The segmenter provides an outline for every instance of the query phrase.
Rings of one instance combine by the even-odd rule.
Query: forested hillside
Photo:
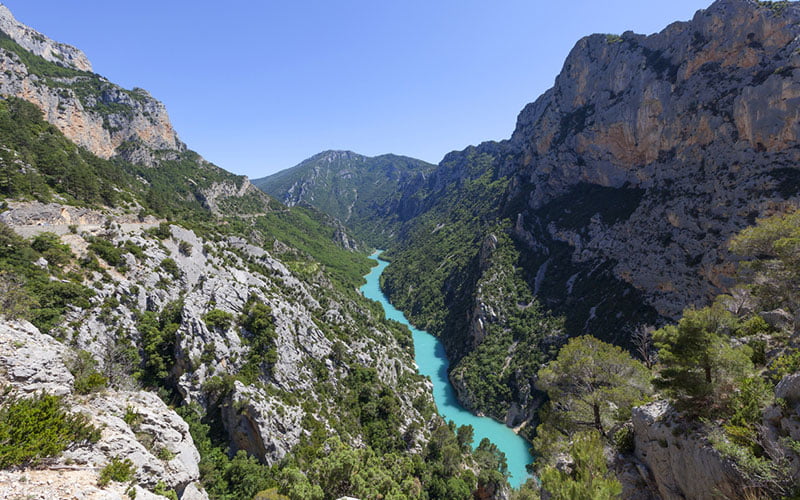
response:
[[[2,22],[15,28],[1,39],[0,56],[8,69],[0,77],[0,308],[0,496],[17,497],[24,481],[30,494],[73,496],[104,494],[113,497],[204,499],[254,498],[331,499],[351,494],[364,498],[471,498],[474,491],[508,492],[504,456],[489,441],[474,447],[470,433],[448,425],[437,415],[427,381],[416,372],[409,330],[383,318],[382,309],[356,291],[371,266],[366,254],[336,220],[308,206],[289,208],[253,187],[248,180],[211,164],[179,142],[161,105],[140,88],[129,92],[93,73],[88,61],[79,68],[59,57],[85,60],[79,50],[56,43],[19,24],[1,7]],[[51,46],[37,55],[24,46]]]

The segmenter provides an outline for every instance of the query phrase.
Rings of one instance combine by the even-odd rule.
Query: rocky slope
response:
[[[553,87],[521,112],[510,140],[485,144],[447,155],[425,184],[406,192],[402,201],[414,213],[388,254],[394,264],[388,269],[385,285],[392,298],[417,324],[442,336],[454,367],[481,342],[492,342],[483,325],[497,321],[489,315],[492,290],[477,291],[483,271],[491,267],[481,250],[484,240],[499,227],[512,237],[520,258],[514,263],[543,307],[564,316],[567,335],[589,333],[625,346],[635,328],[676,318],[685,307],[703,304],[730,285],[734,266],[727,261],[726,243],[731,235],[760,218],[800,203],[798,99],[800,71],[800,7],[791,2],[758,2],[751,0],[719,0],[687,22],[674,23],[655,35],[592,35],[576,43]],[[498,201],[489,207],[473,207],[461,214],[459,202],[477,191]],[[452,226],[467,224],[474,230],[456,239]],[[426,303],[442,303],[445,313],[429,313]],[[532,379],[512,391],[528,395]]]
[[[309,419],[354,444],[365,439],[341,423],[346,420],[337,400],[348,385],[345,380],[356,366],[375,368],[378,378],[399,397],[399,419],[413,449],[424,442],[431,416],[416,409],[424,399],[432,407],[429,384],[416,374],[410,351],[403,347],[398,333],[362,302],[338,290],[320,270],[305,269],[299,278],[267,251],[240,238],[208,240],[178,226],[171,226],[166,234],[156,235],[157,223],[93,223],[109,219],[108,215],[77,209],[16,202],[2,216],[3,222],[28,237],[56,230],[78,260],[96,259],[92,244],[100,239],[126,251],[114,266],[103,259],[86,283],[94,291],[90,307],[72,308],[52,334],[60,338],[61,343],[27,323],[4,322],[0,326],[0,385],[8,384],[25,394],[38,391],[67,396],[73,411],[83,412],[104,428],[103,439],[89,449],[66,453],[54,464],[77,464],[94,473],[112,457],[133,457],[139,485],[151,489],[160,481],[186,499],[185,489],[199,478],[196,453],[186,423],[151,392],[124,390],[131,385],[136,363],[122,355],[125,345],[142,346],[147,360],[146,314],[172,314],[176,323],[170,339],[159,348],[167,357],[166,383],[174,388],[184,404],[197,403],[207,414],[218,414],[233,450],[242,449],[270,465],[282,461],[300,441],[310,436]],[[240,376],[252,363],[252,335],[239,320],[253,301],[266,306],[274,337],[275,359],[257,364],[251,380]],[[81,350],[90,353],[114,389],[90,396],[75,396],[73,376],[64,364]],[[212,323],[207,314],[212,310],[229,315],[226,324]],[[124,423],[121,417],[132,407],[137,414],[136,425]],[[164,461],[162,449],[174,457]],[[277,242],[272,245],[285,250],[287,245]],[[46,268],[54,265],[46,260],[39,263]]]
[[[332,436],[370,462],[365,474],[392,469],[389,460],[407,460],[406,474],[445,474],[421,464],[434,429],[440,429],[437,440],[456,438],[436,414],[428,381],[416,373],[409,331],[383,318],[382,310],[355,290],[370,264],[341,226],[311,208],[286,208],[248,182],[209,163],[178,141],[162,105],[140,90],[126,91],[94,74],[77,52],[16,23],[6,8],[0,9],[6,31],[0,35],[0,181],[0,384],[25,397],[37,389],[62,396],[68,410],[83,413],[104,430],[100,441],[38,464],[43,470],[3,472],[0,493],[16,495],[15,482],[35,477],[31,495],[38,495],[40,480],[67,494],[114,498],[128,490],[114,484],[103,490],[97,486],[97,473],[115,457],[134,461],[136,498],[154,498],[153,491],[173,490],[182,499],[206,498],[198,480],[217,498],[260,484],[276,486],[280,473],[290,475],[281,488],[314,487],[299,497],[330,495],[312,464],[328,456]],[[465,476],[451,487],[475,488],[476,477],[462,465],[466,455],[460,452],[447,479]],[[400,477],[403,489],[421,492],[419,480]],[[362,488],[401,487],[385,481]],[[76,482],[70,486],[57,476],[62,471]],[[86,390],[87,369],[94,387]]]
[[[0,324],[0,384],[4,387],[12,387],[17,394],[30,395],[41,392],[66,397],[71,411],[88,415],[92,424],[102,428],[102,438],[90,447],[70,450],[49,465],[53,471],[61,470],[72,476],[81,472],[91,479],[81,481],[85,485],[73,491],[83,494],[91,494],[101,468],[114,458],[124,457],[133,461],[136,470],[137,489],[143,496],[159,482],[179,493],[183,499],[201,499],[209,497],[199,492],[199,454],[195,448],[186,423],[154,394],[143,391],[125,391],[113,390],[90,396],[81,396],[73,388],[74,378],[67,366],[73,353],[69,347],[42,333],[30,323],[5,321]],[[136,424],[126,422],[124,417],[131,409],[139,416]],[[95,488],[96,493],[100,495],[100,488]],[[11,483],[13,478],[4,478]],[[0,490],[7,487],[0,484]]]
[[[701,499],[719,495],[723,498],[742,498],[746,491],[754,495],[768,483],[755,480],[759,476],[738,463],[736,457],[722,453],[714,443],[714,439],[722,439],[722,432],[707,423],[700,423],[675,410],[665,400],[634,408],[632,420],[635,443],[635,455],[627,458],[627,465],[637,467],[639,474],[631,474],[625,482],[630,492],[636,491],[644,498],[660,498],[665,500]],[[769,457],[779,457],[776,467],[784,467],[784,474],[795,481],[800,471],[796,450],[790,444],[800,438],[798,403],[800,399],[800,375],[792,374],[779,381],[774,394],[782,404],[773,404],[764,409],[762,419],[763,438],[760,442]],[[619,476],[625,479],[626,473]]]
[[[396,237],[397,224],[407,218],[406,212],[399,202],[400,194],[424,183],[427,175],[435,166],[422,161],[402,156],[388,155],[368,157],[348,151],[325,151],[305,160],[296,166],[260,179],[253,180],[253,184],[288,205],[308,204],[336,218],[351,229],[356,236],[375,245],[382,245]],[[376,216],[382,220],[382,224],[375,225]]]
[[[0,3],[0,30],[26,50],[51,62],[81,71],[92,72],[92,66],[85,54],[80,50],[74,47],[54,41],[16,20],[10,10],[4,5]]]
[[[16,96],[34,103],[42,110],[46,118],[74,142],[103,158],[109,158],[118,154],[154,165],[153,151],[162,150],[184,151],[186,147],[179,139],[171,124],[165,106],[143,89],[126,90],[93,73],[91,65],[85,55],[78,49],[54,41],[17,21],[5,6],[0,5],[0,94]]]

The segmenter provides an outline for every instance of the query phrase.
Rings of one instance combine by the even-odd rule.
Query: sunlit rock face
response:
[[[533,226],[544,225],[546,236],[570,246],[572,262],[613,262],[612,277],[644,293],[644,301],[661,316],[675,318],[686,305],[699,304],[726,288],[731,270],[724,262],[726,241],[732,233],[753,222],[754,218],[782,209],[786,198],[797,199],[800,119],[800,7],[769,7],[750,0],[719,0],[688,22],[679,22],[654,35],[592,35],[581,40],[571,52],[553,88],[522,111],[509,146],[518,153],[517,160],[508,165],[507,172],[518,179],[516,190],[527,194],[527,208],[521,212],[520,234],[530,233]],[[581,217],[541,220],[559,200],[578,204],[588,196],[585,185],[603,187],[605,191]]]
[[[173,128],[164,105],[142,89],[126,90],[93,73],[91,64],[83,52],[76,48],[55,41],[17,21],[5,6],[0,5],[0,31],[25,50],[48,61],[51,66],[27,64],[14,50],[0,49],[0,94],[20,97],[37,105],[43,112],[46,120],[54,125],[72,141],[105,159],[119,154],[138,163],[153,165],[157,162],[151,152],[165,150],[184,151],[185,147]]]

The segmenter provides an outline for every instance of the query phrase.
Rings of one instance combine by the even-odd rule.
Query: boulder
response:
[[[732,463],[720,455],[709,443],[701,429],[697,429],[665,401],[659,401],[633,409],[632,417],[635,437],[635,455],[649,470],[659,495],[665,500],[700,500],[719,497],[724,498],[739,498],[745,481]]]

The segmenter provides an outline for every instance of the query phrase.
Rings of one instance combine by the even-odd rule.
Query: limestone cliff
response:
[[[0,36],[3,42],[0,46],[0,94],[20,97],[36,104],[43,112],[47,121],[53,124],[74,142],[103,158],[109,158],[118,154],[148,164],[153,164],[151,151],[166,150],[182,151],[186,149],[173,128],[164,105],[142,89],[125,90],[92,71],[91,65],[81,50],[54,41],[17,21],[5,6],[0,5]]]
[[[674,318],[686,305],[700,304],[726,288],[731,270],[725,263],[725,241],[734,231],[782,207],[785,199],[798,200],[798,151],[800,96],[800,8],[793,4],[764,4],[750,0],[719,0],[687,22],[675,23],[656,35],[595,35],[582,39],[571,52],[553,88],[522,111],[509,145],[519,157],[504,170],[519,181],[509,196],[524,196],[528,206],[519,212],[522,233],[536,234],[535,226],[544,226],[547,237],[569,245],[573,263],[613,263],[608,276],[643,293],[645,302],[663,317]],[[548,211],[562,201],[579,202],[597,192],[592,206],[560,207],[569,216]],[[587,332],[595,325],[614,324],[610,310],[587,320]]]
[[[481,249],[486,238],[501,226],[512,236],[521,257],[514,263],[543,307],[565,317],[566,335],[590,334],[625,346],[635,328],[676,319],[686,306],[701,306],[731,285],[734,268],[725,249],[730,236],[760,218],[800,204],[800,7],[794,2],[757,2],[753,0],[718,0],[686,22],[675,22],[656,35],[591,35],[577,42],[551,89],[521,111],[512,138],[448,154],[423,183],[407,189],[399,204],[411,209],[388,253],[394,264],[386,271],[386,291],[415,323],[442,336],[453,369],[482,342],[495,342],[484,332],[502,290],[478,289],[483,272]],[[533,379],[510,389],[529,400]],[[517,421],[511,413],[492,413],[499,420]],[[432,313],[430,304],[442,304],[445,313]],[[491,203],[465,202],[480,197],[491,198]],[[456,234],[458,225],[470,227],[470,232]]]
[[[92,67],[86,55],[80,50],[74,47],[54,41],[16,20],[10,10],[0,2],[0,30],[26,50],[51,62],[81,71],[92,72]]]

